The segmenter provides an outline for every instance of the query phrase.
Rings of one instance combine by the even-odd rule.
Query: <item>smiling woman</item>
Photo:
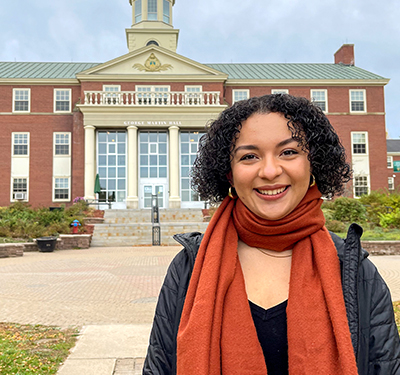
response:
[[[287,121],[281,114],[275,113],[268,114],[255,114],[243,122],[241,131],[234,148],[231,166],[231,186],[235,188],[237,195],[249,210],[261,217],[270,220],[278,220],[290,213],[298,205],[305,195],[309,187],[311,174],[308,155],[294,139],[287,125]]]
[[[194,187],[203,198],[215,202],[222,202],[214,214],[205,234],[193,233],[174,236],[184,247],[171,264],[159,298],[143,374],[250,375],[326,374],[333,375],[397,375],[400,370],[400,343],[394,318],[389,290],[360,245],[361,228],[354,223],[350,228],[346,242],[326,231],[321,195],[330,196],[341,193],[351,174],[343,146],[322,110],[305,99],[283,94],[276,94],[240,101],[224,111],[200,140],[199,151],[192,174]]]

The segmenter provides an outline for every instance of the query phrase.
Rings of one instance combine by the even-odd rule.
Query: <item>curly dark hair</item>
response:
[[[206,134],[202,136],[199,142],[199,151],[191,172],[193,190],[198,192],[202,199],[215,203],[222,201],[228,194],[230,183],[227,176],[231,169],[232,152],[244,121],[254,114],[281,113],[288,121],[287,125],[293,137],[308,154],[312,172],[316,179],[316,183],[323,196],[330,197],[343,193],[345,183],[351,179],[351,167],[346,161],[345,150],[341,143],[337,134],[321,109],[305,98],[292,96],[287,94],[272,94],[240,101],[223,111],[209,126]]]

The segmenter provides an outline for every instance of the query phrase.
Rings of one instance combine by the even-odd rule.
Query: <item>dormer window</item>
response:
[[[157,16],[157,0],[148,0],[148,20],[153,20],[157,21],[158,17]]]
[[[167,0],[163,0],[163,20],[164,22],[169,24],[170,22],[170,2]]]
[[[135,23],[142,21],[142,0],[136,0],[135,5]]]

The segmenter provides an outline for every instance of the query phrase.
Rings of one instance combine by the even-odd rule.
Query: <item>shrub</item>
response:
[[[334,210],[333,219],[338,220],[344,222],[362,222],[366,220],[366,209],[360,201],[356,199],[344,197],[339,197],[334,202]]]
[[[329,220],[328,222],[327,220],[325,225],[328,230],[332,232],[339,233],[347,232],[346,231],[346,225],[342,222],[338,220]]]
[[[380,214],[380,225],[384,228],[389,228],[387,227],[394,228],[400,228],[400,208],[397,207],[391,212],[384,214]]]
[[[391,210],[391,203],[390,198],[386,192],[381,190],[379,191],[371,191],[371,193],[367,195],[362,196],[359,200],[366,208],[366,219],[370,222],[378,226],[380,222],[380,214],[384,214]]]
[[[70,225],[73,220],[77,219],[83,224],[84,217],[89,215],[95,210],[89,209],[85,201],[80,200],[70,208],[50,211],[48,208],[42,208],[32,209],[28,204],[19,202],[14,203],[7,207],[0,208],[0,237],[28,239],[46,236],[61,234],[70,233]],[[80,227],[80,231],[84,231],[84,228]]]

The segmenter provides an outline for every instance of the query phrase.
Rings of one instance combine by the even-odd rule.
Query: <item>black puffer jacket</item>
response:
[[[368,253],[361,248],[360,241],[362,230],[357,224],[350,226],[346,241],[333,234],[331,235],[337,249],[342,271],[342,283],[352,340],[360,375],[400,375],[400,344],[399,337],[395,322],[389,290],[373,264],[367,259]],[[176,375],[176,339],[185,298],[197,252],[203,235],[199,233],[189,233],[173,237],[185,247],[175,258],[170,265],[160,293],[150,339],[150,343],[143,371],[143,375]]]

